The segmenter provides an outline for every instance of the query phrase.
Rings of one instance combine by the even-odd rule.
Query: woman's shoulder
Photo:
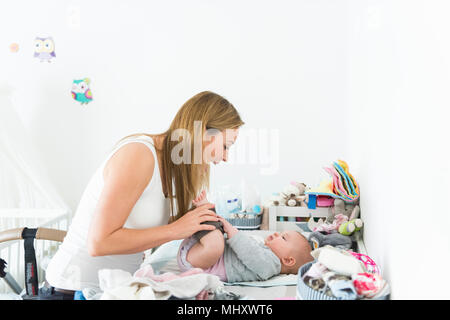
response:
[[[105,164],[103,172],[103,176],[105,180],[112,177],[120,179],[135,180],[133,181],[139,180],[143,181],[148,180],[147,183],[149,182],[152,176],[155,165],[155,156],[148,146],[138,142],[129,142],[119,148],[109,159]]]

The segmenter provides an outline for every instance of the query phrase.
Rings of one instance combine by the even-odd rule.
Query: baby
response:
[[[247,235],[245,231],[240,231],[223,218],[216,224],[216,230],[210,231],[201,231],[184,240],[180,246],[177,257],[178,265],[183,272],[193,268],[202,268],[204,272],[217,275],[223,282],[256,281],[263,281],[279,274],[297,274],[299,267],[304,264],[313,260],[310,245],[305,237],[296,231],[275,232],[264,239]],[[193,202],[195,207],[207,203],[206,194],[204,190]],[[227,235],[226,241],[223,233]]]

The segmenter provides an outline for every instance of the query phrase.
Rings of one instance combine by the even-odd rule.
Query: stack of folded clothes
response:
[[[331,178],[327,180],[322,181],[319,186],[305,191],[305,194],[308,195],[308,208],[314,209],[318,206],[332,206],[332,199],[341,199],[347,203],[356,203],[360,197],[360,192],[358,184],[354,178],[350,173],[346,162],[342,160],[338,160],[333,163],[331,167],[323,167],[330,174]]]
[[[346,300],[369,299],[388,299],[390,291],[388,283],[382,277],[379,268],[371,258],[366,255],[329,246],[325,246],[315,250],[311,253],[315,260],[301,267],[299,271],[299,276],[298,291],[301,298],[306,300],[311,299],[329,299]]]

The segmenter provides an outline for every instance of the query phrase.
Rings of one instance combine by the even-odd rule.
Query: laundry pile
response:
[[[382,277],[379,268],[369,256],[363,254],[341,249],[329,245],[316,249],[311,254],[315,260],[301,267],[299,273],[300,280],[298,289],[303,299],[327,299],[329,298],[341,300],[372,299],[384,299],[388,298],[390,291],[389,285]]]
[[[103,269],[99,270],[99,288],[89,287],[83,289],[80,300],[172,300],[176,299],[197,300],[239,300],[246,298],[242,295],[237,295],[224,289],[224,286],[217,276],[205,273],[200,268],[195,268],[179,274],[168,272],[160,274],[155,274],[152,267],[149,263],[148,265],[143,266],[132,275],[128,272],[118,269]]]

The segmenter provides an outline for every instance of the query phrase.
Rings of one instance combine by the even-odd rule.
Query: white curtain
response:
[[[13,105],[12,100],[13,89],[6,84],[0,84],[0,211],[22,212],[36,209],[40,211],[49,209],[55,211],[70,212],[70,208],[61,197],[46,174],[39,154],[39,150],[34,146],[28,132],[24,126]],[[21,209],[14,211],[10,209]]]

